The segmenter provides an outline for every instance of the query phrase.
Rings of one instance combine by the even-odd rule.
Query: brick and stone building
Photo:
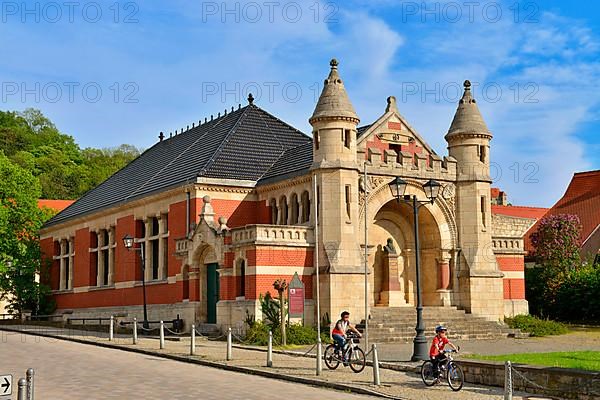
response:
[[[346,309],[359,319],[364,316],[364,220],[368,226],[368,296],[371,307],[413,307],[416,296],[412,208],[396,201],[387,184],[398,175],[408,182],[407,192],[425,200],[422,184],[433,178],[443,186],[436,201],[419,209],[423,300],[425,307],[457,308],[495,322],[508,313],[528,311],[523,291],[507,289],[507,271],[523,271],[523,235],[509,242],[515,228],[491,216],[490,142],[492,137],[478,109],[468,81],[447,134],[448,154],[440,157],[399,112],[394,97],[388,97],[384,113],[374,122],[359,127],[359,120],[339,74],[337,61],[332,60],[330,72],[310,120],[312,135],[306,135],[258,107],[249,96],[249,104],[205,120],[167,138],[161,133],[159,142],[121,170],[49,221],[41,231],[42,250],[50,261],[51,283],[59,312],[67,310],[78,316],[103,315],[121,312],[141,318],[142,301],[140,256],[124,248],[121,239],[128,233],[145,246],[147,288],[150,319],[170,319],[179,313],[185,320],[230,325],[240,324],[247,314],[261,316],[259,296],[271,290],[275,278],[290,280],[296,272],[306,287],[306,322],[315,322],[315,245],[319,250],[321,315],[333,318]],[[319,235],[315,237],[315,201],[318,212]]]

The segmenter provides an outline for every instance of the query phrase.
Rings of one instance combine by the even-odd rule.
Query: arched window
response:
[[[310,218],[310,211],[311,209],[310,204],[310,200],[308,191],[304,191],[301,196],[302,211],[301,218],[301,223],[304,223],[309,222]]]
[[[290,225],[294,225],[298,224],[299,212],[299,206],[298,197],[296,193],[293,193],[290,199],[291,215]]]
[[[237,289],[236,297],[245,297],[245,277],[246,273],[245,266],[245,260],[241,259],[243,260],[239,260],[238,264]]]
[[[275,198],[271,199],[269,204],[271,209],[271,224],[277,224],[278,222],[278,213],[277,202]]]
[[[285,225],[288,223],[288,208],[287,199],[285,195],[281,197],[279,202],[280,204],[280,224]]]

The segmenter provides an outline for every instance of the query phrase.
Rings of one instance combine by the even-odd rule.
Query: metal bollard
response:
[[[190,351],[190,355],[195,355],[195,348],[196,344],[195,337],[196,332],[195,331],[195,324],[192,324],[191,328],[191,332]]]
[[[381,385],[380,378],[380,374],[378,356],[376,343],[372,344],[373,361],[373,383],[378,386]]]
[[[27,400],[34,400],[34,377],[35,373],[33,368],[29,368],[26,372],[27,392]]]
[[[114,316],[111,315],[110,318],[109,335],[109,341],[113,341],[114,337]]]
[[[316,366],[316,375],[319,376],[322,374],[322,344],[320,334],[317,339],[317,345]]]
[[[137,318],[134,317],[133,322],[133,344],[136,345],[138,341],[138,334],[137,327],[138,329],[137,322]]]
[[[228,361],[232,360],[232,333],[231,328],[228,328],[227,341],[227,351],[226,360]]]
[[[27,382],[25,378],[21,378],[18,382],[18,391],[17,400],[26,400]]]
[[[504,400],[512,400],[513,396],[512,373],[512,369],[511,362],[506,360],[505,365],[505,372],[504,393]]]
[[[268,345],[267,360],[267,367],[272,367],[273,363],[273,359],[272,350],[273,350],[272,345],[272,331],[269,331]]]
[[[165,347],[164,328],[164,323],[161,319],[160,324],[160,349],[164,349]]]

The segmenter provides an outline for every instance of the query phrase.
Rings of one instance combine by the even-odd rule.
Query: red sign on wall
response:
[[[294,318],[303,317],[304,315],[304,288],[289,288],[289,313],[290,317]]]

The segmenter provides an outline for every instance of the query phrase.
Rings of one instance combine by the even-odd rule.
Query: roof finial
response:
[[[187,132],[189,129],[189,125],[187,125],[186,130]]]
[[[472,83],[468,80],[465,80],[464,82],[464,86],[465,90],[470,90],[471,84]]]
[[[241,109],[241,103],[238,103],[238,110]]]
[[[164,138],[165,137],[163,132],[161,131],[159,135],[159,140],[162,142]]]
[[[248,100],[247,98],[249,104],[252,105],[254,100],[254,98],[252,94],[253,93],[249,93],[248,98]]]
[[[338,64],[339,66],[339,61],[338,63],[337,59],[333,58],[332,60],[331,58],[330,65],[332,69],[337,69]]]
[[[195,126],[195,122],[192,123],[192,128],[196,127]]]
[[[213,121],[213,114],[211,114],[211,121]]]
[[[218,114],[217,118],[220,118],[221,115],[219,111]]]
[[[205,117],[204,122],[205,123],[207,123],[207,117]]]
[[[471,92],[471,88],[472,84],[469,80],[465,80],[464,83],[464,92],[463,96],[460,101],[460,103],[476,103],[476,100],[472,97]]]
[[[234,107],[232,105],[231,110],[232,113],[234,111]]]

